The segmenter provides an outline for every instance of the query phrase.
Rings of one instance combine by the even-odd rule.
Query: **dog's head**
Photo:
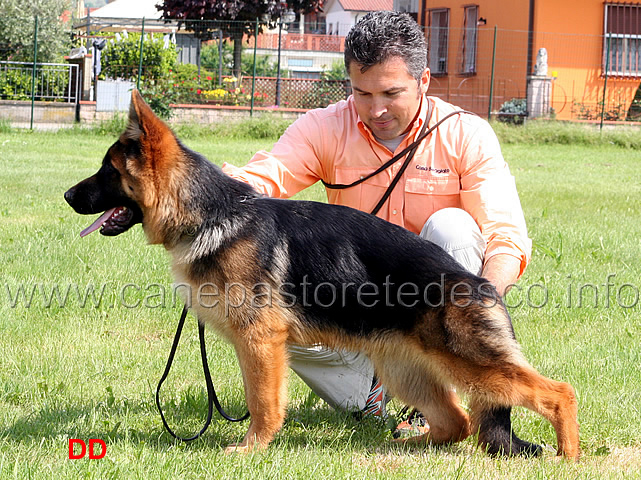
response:
[[[175,164],[179,162],[182,155],[178,141],[167,125],[155,115],[144,101],[138,91],[133,91],[128,126],[118,140],[109,148],[97,173],[74,186],[65,193],[65,199],[76,212],[82,214],[103,213],[93,224],[81,232],[81,237],[100,229],[101,234],[111,236],[119,235],[138,223],[142,223],[152,243],[162,242],[162,238],[156,238],[148,232],[147,224],[161,222],[160,216],[172,215],[167,210],[167,199],[177,195],[172,187],[175,183]]]

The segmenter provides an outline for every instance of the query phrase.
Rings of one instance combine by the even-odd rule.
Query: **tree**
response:
[[[242,39],[244,35],[256,35],[262,32],[264,26],[275,27],[283,13],[291,9],[296,12],[304,13],[317,12],[322,6],[323,0],[256,0],[164,0],[156,6],[162,11],[164,19],[182,21],[188,29],[194,31],[199,38],[206,40],[213,39],[217,31],[222,30],[224,38],[232,38],[234,47],[234,75],[239,78],[241,71]],[[256,33],[256,19],[260,22]]]
[[[31,0],[27,3],[23,0],[0,0],[0,60],[29,61],[33,59],[35,17],[38,16],[38,61],[43,62],[53,62],[60,61],[63,54],[68,53],[70,46],[70,34],[60,17],[70,6],[70,0]]]

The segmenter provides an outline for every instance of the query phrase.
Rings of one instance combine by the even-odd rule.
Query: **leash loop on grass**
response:
[[[173,437],[184,442],[188,442],[198,439],[208,428],[212,419],[214,405],[221,416],[227,420],[233,422],[238,422],[246,420],[251,414],[248,412],[240,418],[234,418],[227,414],[222,407],[218,399],[216,394],[208,365],[205,340],[205,329],[203,324],[199,320],[198,328],[201,356],[208,397],[208,411],[207,418],[203,427],[198,433],[191,437],[186,438],[178,435],[169,427],[163,412],[160,402],[160,393],[161,387],[167,378],[171,369],[188,312],[187,306],[185,306],[182,312],[171,348],[164,372],[158,384],[156,392],[156,404],[165,428]]]

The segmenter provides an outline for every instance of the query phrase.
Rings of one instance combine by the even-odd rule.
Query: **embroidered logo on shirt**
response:
[[[438,174],[445,174],[450,172],[450,168],[437,169],[430,166],[416,165],[416,169],[420,170],[427,171]]]

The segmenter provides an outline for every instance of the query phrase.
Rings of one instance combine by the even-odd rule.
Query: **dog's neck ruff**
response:
[[[176,261],[187,264],[192,263],[202,258],[215,254],[227,240],[234,238],[243,226],[244,222],[236,219],[226,219],[221,222],[214,225],[191,226],[183,230],[180,240],[174,245],[166,247],[174,256]]]

